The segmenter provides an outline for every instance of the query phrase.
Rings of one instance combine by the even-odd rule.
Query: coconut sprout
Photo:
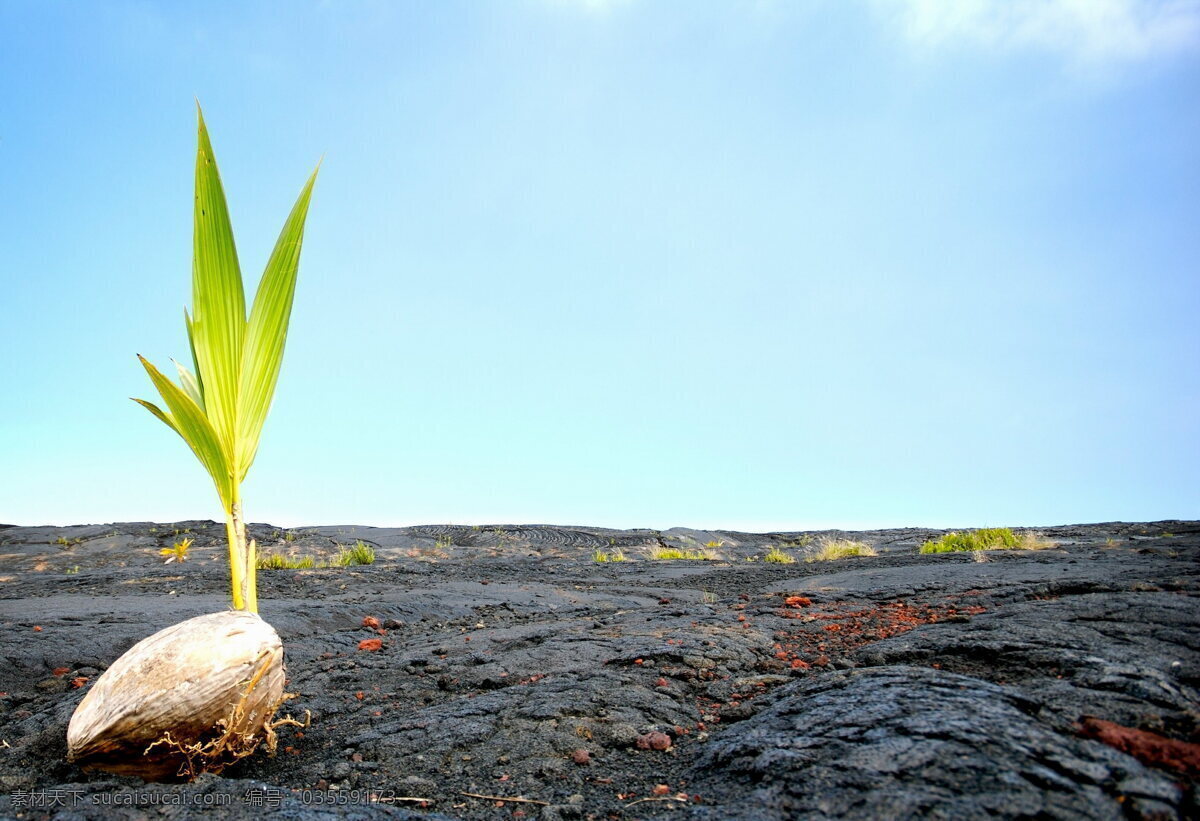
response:
[[[274,751],[274,727],[292,719],[273,720],[284,695],[283,647],[275,630],[257,615],[255,542],[247,543],[240,488],[253,461],[279,373],[289,323],[305,221],[316,172],[307,180],[277,240],[247,316],[243,285],[223,189],[203,117],[199,114],[195,185],[192,312],[184,312],[193,370],[177,363],[178,384],[139,356],[165,407],[136,400],[185,440],[213,480],[225,514],[229,551],[232,610],[193,618],[164,629],[136,644],[105,671],[77,707],[68,729],[68,758],[84,766],[156,780],[220,769],[263,746]],[[182,562],[187,546],[177,556]]]
[[[244,611],[225,611],[185,620],[140,641],[110,666],[91,688],[74,713],[68,728],[68,758],[90,767],[155,780],[194,775],[202,771],[216,771],[253,752],[263,743],[274,750],[273,716],[283,699],[284,672],[282,644],[274,629],[255,614]]]
[[[185,440],[213,480],[226,516],[233,608],[257,612],[255,543],[247,543],[240,487],[255,457],[261,432],[276,386],[288,330],[307,211],[317,171],[308,179],[283,227],[261,279],[248,318],[240,268],[222,184],[203,117],[200,112],[195,176],[192,311],[184,313],[194,372],[175,362],[180,383],[173,382],[139,354],[139,358],[166,406],[165,410],[146,400],[135,399]]]

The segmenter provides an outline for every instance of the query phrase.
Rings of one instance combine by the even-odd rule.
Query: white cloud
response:
[[[956,45],[985,48],[997,51],[1032,49],[1058,54],[1081,63],[1140,60],[1200,46],[1200,0],[875,0],[875,6],[915,45],[933,48]]]

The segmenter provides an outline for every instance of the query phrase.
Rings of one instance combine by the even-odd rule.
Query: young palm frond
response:
[[[145,400],[134,399],[183,438],[211,476],[226,515],[233,607],[257,612],[254,544],[246,539],[240,487],[254,459],[279,374],[294,295],[305,222],[317,170],[309,177],[284,225],[263,274],[247,318],[243,283],[221,180],[202,113],[198,109],[198,144],[195,173],[192,314],[184,313],[194,372],[175,362],[179,377],[178,385],[139,355],[140,360],[162,399],[165,409]]]

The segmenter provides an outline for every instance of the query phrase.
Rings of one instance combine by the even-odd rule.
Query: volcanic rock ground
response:
[[[0,816],[25,818],[227,817],[473,819],[1170,818],[1198,816],[1196,786],[1200,771],[1200,522],[1105,524],[1045,528],[1053,549],[917,556],[917,545],[941,531],[910,529],[841,534],[633,531],[539,526],[251,529],[262,551],[321,557],[359,539],[375,548],[375,564],[348,568],[260,571],[261,615],[278,629],[286,648],[292,715],[312,715],[308,728],[281,728],[279,749],[189,783],[157,784],[85,771],[65,762],[65,732],[73,710],[96,677],[135,641],[183,619],[228,606],[223,525],[194,521],[66,527],[2,527],[0,540]],[[805,563],[806,536],[849,535],[877,546],[879,556]],[[656,546],[700,549],[712,542],[713,561],[650,559]],[[186,562],[165,564],[159,551],[185,536],[196,539]],[[771,544],[802,559],[793,565],[761,561]],[[631,560],[598,564],[592,552],[616,549]]]

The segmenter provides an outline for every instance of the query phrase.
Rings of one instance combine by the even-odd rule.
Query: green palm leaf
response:
[[[177,361],[172,360],[177,370],[180,381],[180,385],[183,390],[197,405],[203,412],[204,408],[204,400],[197,381],[193,374]]]
[[[185,307],[184,312],[185,325],[187,332],[189,351],[191,355],[193,364],[193,372],[195,376],[198,390],[202,398],[204,394],[203,382],[200,376],[200,370],[195,347],[192,320],[186,308]],[[203,406],[203,402],[199,403]]]
[[[202,113],[200,113],[195,178],[193,262],[193,308],[192,331],[199,375],[205,389],[205,409],[230,462],[233,458],[233,445],[236,432],[237,395],[246,317],[242,279],[223,189]]]
[[[188,444],[211,476],[222,500],[228,509],[234,497],[234,490],[232,472],[216,432],[202,409],[182,390],[161,373],[153,364],[139,356],[140,360],[170,411],[168,422]],[[151,403],[142,403],[147,407]]]
[[[157,406],[148,401],[136,398],[132,398],[132,400],[144,407],[165,424],[172,430],[178,434],[179,430],[171,418]]]
[[[313,186],[318,172],[314,171],[303,188],[279,236],[260,282],[251,310],[242,356],[237,409],[237,433],[235,457],[239,477],[244,478],[255,456],[263,424],[268,412],[280,370],[293,300],[306,216]]]

